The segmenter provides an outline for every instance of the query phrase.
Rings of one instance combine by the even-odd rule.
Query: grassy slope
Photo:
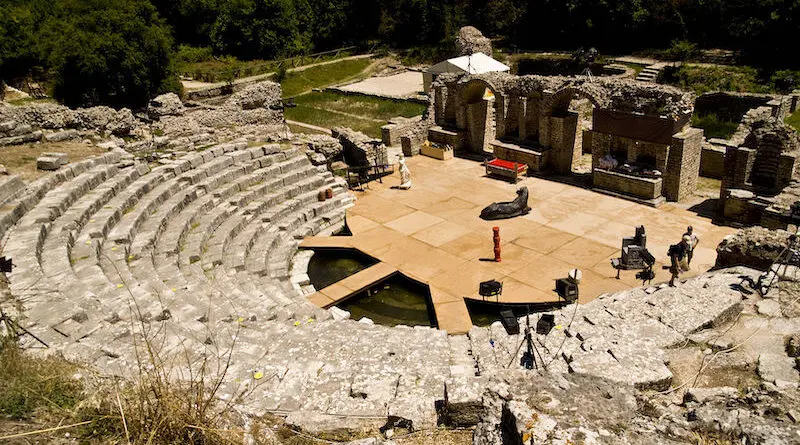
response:
[[[381,120],[387,120],[396,116],[410,117],[422,114],[425,109],[424,105],[407,101],[382,99],[371,97],[324,92],[322,93],[313,93],[297,97],[295,101],[298,105],[302,105],[338,111],[366,116]]]
[[[287,73],[286,78],[280,82],[282,87],[284,97],[292,97],[309,91],[314,88],[321,88],[346,81],[356,77],[367,69],[371,63],[370,59],[363,59],[347,60],[330,64],[308,68],[304,70]]]
[[[786,122],[786,123],[794,128],[798,131],[800,131],[800,109],[798,109],[791,115],[787,117]]]

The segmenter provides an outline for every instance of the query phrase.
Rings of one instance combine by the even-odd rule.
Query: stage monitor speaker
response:
[[[543,314],[537,323],[536,330],[537,334],[542,335],[548,335],[555,325],[554,318],[554,314]]]
[[[514,315],[513,311],[509,310],[500,311],[501,322],[506,331],[508,335],[516,335],[520,333],[520,329],[517,317]]]
[[[578,298],[578,286],[574,282],[567,278],[563,278],[555,280],[556,287],[556,291],[559,296],[570,302],[575,302]]]

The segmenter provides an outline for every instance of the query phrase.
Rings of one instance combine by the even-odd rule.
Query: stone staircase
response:
[[[654,65],[652,65],[645,68],[637,74],[636,80],[645,82],[649,82],[656,83],[659,73],[660,75],[661,68]]]

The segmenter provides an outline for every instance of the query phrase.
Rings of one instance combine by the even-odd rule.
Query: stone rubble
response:
[[[455,39],[455,49],[458,56],[470,55],[476,53],[482,53],[490,57],[493,57],[492,45],[490,38],[484,37],[480,30],[472,26],[465,26],[460,29]]]
[[[186,109],[179,97],[174,93],[165,93],[154,98],[149,102],[147,111],[148,115],[151,119],[157,119],[166,116],[180,116],[185,113]]]
[[[338,140],[343,148],[343,154],[346,163],[351,166],[368,166],[385,165],[389,164],[389,159],[386,147],[381,140],[372,138],[360,132],[343,127],[337,127],[332,129],[332,134],[334,138]]]

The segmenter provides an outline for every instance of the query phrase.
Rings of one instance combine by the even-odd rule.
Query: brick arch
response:
[[[599,96],[598,92],[590,91],[588,89],[575,86],[567,86],[555,92],[545,105],[544,110],[548,116],[560,111],[566,112],[569,106],[570,102],[576,98],[584,98],[589,100],[595,108],[601,108],[603,101]]]
[[[493,84],[486,80],[478,78],[472,78],[462,87],[461,98],[463,103],[472,103],[477,102],[483,98],[486,89],[489,89],[496,97],[498,93],[498,89]]]

